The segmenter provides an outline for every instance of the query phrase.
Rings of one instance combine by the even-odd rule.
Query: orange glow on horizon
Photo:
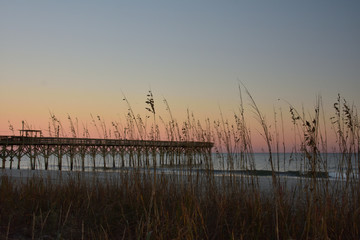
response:
[[[31,129],[42,130],[44,136],[57,136],[56,128],[59,128],[59,137],[73,137],[70,119],[67,117],[70,116],[77,137],[105,138],[141,139],[139,132],[135,122],[132,127],[128,125],[129,121],[126,114],[122,116],[115,116],[113,121],[110,116],[92,115],[92,119],[88,114],[84,120],[79,117],[66,114],[61,116],[54,113],[58,122],[52,120],[49,113],[33,113],[33,119],[24,119],[25,115],[12,114],[12,118],[8,120],[2,118],[0,122],[1,130],[1,135],[18,135],[19,131],[22,127],[22,121],[25,120],[25,129]],[[297,151],[301,150],[299,144],[302,140],[303,136],[297,132],[295,140],[294,127],[289,119],[284,119],[283,127],[279,118],[277,121],[277,135],[275,129],[274,122],[269,120],[268,122],[271,140],[272,152],[283,152],[285,147],[285,152],[291,152],[295,150],[295,141]],[[220,131],[224,132],[221,119],[210,119],[208,120],[193,118],[190,111],[190,125],[187,114],[187,112],[181,120],[174,119],[177,124],[177,128],[172,130],[175,136],[173,140],[179,140],[177,130],[181,134],[182,140],[186,140],[185,136],[181,130],[187,126],[193,126],[188,131],[190,135],[187,139],[197,141],[203,141],[195,136],[195,132],[199,130],[199,123],[203,132],[207,132],[210,124],[210,130],[211,140],[218,144],[219,140],[214,127],[216,122],[220,123]],[[263,130],[257,120],[252,116],[247,116],[245,121],[248,129],[250,131],[252,147],[254,152],[268,152],[267,144],[264,138]],[[156,115],[156,123],[160,131],[159,140],[172,140],[167,134],[165,128],[170,126],[171,120],[167,111],[160,112],[159,115]],[[146,125],[146,130],[141,130],[143,135],[142,139],[151,139],[151,128],[154,122],[153,118],[145,110],[143,116],[136,115],[137,121],[139,125],[143,124],[143,129]],[[336,142],[334,134],[330,126],[327,126],[327,148],[330,153],[336,146]],[[233,114],[224,116],[224,123],[227,123],[230,129],[236,133],[236,124],[234,120]],[[226,153],[226,146],[222,143],[217,147]],[[14,133],[9,129],[11,123]],[[229,142],[234,143],[234,138]]]

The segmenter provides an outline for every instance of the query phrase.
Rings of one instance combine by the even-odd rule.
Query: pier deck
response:
[[[146,147],[166,147],[189,148],[212,148],[213,143],[209,142],[180,141],[164,141],[142,140],[111,139],[79,138],[67,138],[45,137],[34,137],[12,136],[0,136],[0,145],[3,146],[14,145],[12,146],[27,145],[52,145],[75,146],[123,146]]]

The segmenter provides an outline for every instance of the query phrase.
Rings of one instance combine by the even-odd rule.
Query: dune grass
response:
[[[182,179],[163,175],[158,176],[155,185],[150,174],[126,173],[129,175],[103,182],[75,177],[60,184],[33,177],[21,184],[13,183],[10,177],[2,176],[0,187],[0,232],[3,239],[176,239],[347,239],[358,239],[360,235],[360,198],[358,184],[352,184],[346,191],[344,186],[329,189],[326,184],[319,184],[319,189],[315,195],[313,190],[305,184],[290,188],[280,187],[275,190],[261,191],[252,181],[241,179],[215,179],[203,181],[194,179],[190,180],[184,175]]]
[[[326,121],[323,117],[321,100],[319,97],[312,115],[298,112],[293,106],[289,104],[295,142],[292,152],[301,156],[301,171],[306,173],[306,178],[299,177],[290,179],[282,178],[276,174],[276,162],[280,161],[280,150],[282,145],[285,153],[285,144],[280,140],[283,133],[283,121],[281,112],[281,127],[270,128],[268,121],[262,114],[254,99],[245,88],[266,144],[271,172],[271,177],[262,177],[258,175],[232,175],[233,170],[239,167],[246,171],[256,170],[250,131],[245,121],[241,90],[239,112],[234,114],[234,122],[223,118],[222,113],[220,120],[200,122],[189,111],[186,120],[179,124],[173,117],[168,103],[164,99],[170,118],[168,122],[155,113],[155,104],[152,92],[147,95],[147,110],[152,116],[150,123],[134,113],[128,101],[124,96],[129,112],[124,123],[112,122],[113,133],[101,117],[93,118],[93,123],[104,138],[112,136],[155,140],[160,138],[159,129],[164,129],[169,140],[208,141],[215,142],[214,150],[228,171],[226,175],[215,175],[211,162],[204,162],[206,171],[200,172],[187,171],[176,174],[164,174],[154,171],[138,171],[135,165],[132,170],[119,171],[117,177],[100,180],[96,176],[92,178],[84,178],[74,173],[68,181],[58,182],[39,177],[31,177],[20,182],[3,174],[0,179],[0,239],[360,239],[360,158],[359,153],[360,131],[356,108],[339,96],[334,105],[334,117],[330,120],[336,136],[340,158],[338,164],[339,177],[332,179],[325,177],[319,178],[319,172],[327,172],[327,160],[322,153],[327,151],[327,138]],[[54,130],[57,137],[65,132],[59,120],[52,114],[52,123],[48,126]],[[73,137],[89,134],[87,129],[81,134],[77,123],[68,115],[71,126],[71,133]],[[263,189],[261,181],[266,179],[270,182],[269,188]],[[183,167],[192,170],[193,165],[189,164]],[[277,114],[274,109],[275,124],[277,124]]]

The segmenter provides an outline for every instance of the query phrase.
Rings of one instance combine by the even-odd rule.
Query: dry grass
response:
[[[255,185],[226,179],[198,180],[194,177],[190,181],[188,176],[178,177],[159,175],[155,186],[152,175],[144,173],[125,173],[117,179],[103,182],[75,177],[61,184],[49,182],[41,178],[30,178],[23,184],[12,183],[10,177],[2,176],[0,187],[0,233],[3,239],[147,239],[155,239],[277,239],[358,239],[360,235],[360,198],[358,184],[351,187],[351,192],[339,187],[330,191],[325,191],[326,185],[319,185],[324,192],[316,195],[316,200],[307,185],[297,185],[297,189],[281,187],[276,190],[262,191]]]
[[[276,175],[275,154],[279,163],[278,148],[285,143],[280,143],[280,134],[276,125],[274,133],[250,93],[246,90],[251,102],[252,109],[260,124],[269,155],[269,162],[272,172],[270,188],[264,190],[261,185],[261,176],[235,176],[229,171],[229,176],[214,176],[212,162],[206,162],[206,171],[199,173],[189,171],[171,175],[166,175],[149,171],[138,171],[135,166],[132,171],[120,171],[116,178],[105,181],[80,177],[75,174],[73,178],[60,184],[41,178],[32,177],[21,183],[13,182],[11,177],[2,176],[0,180],[0,239],[360,239],[360,185],[358,176],[360,175],[360,131],[356,108],[350,105],[339,96],[334,105],[335,112],[332,122],[341,154],[338,171],[345,176],[334,180],[316,177],[321,168],[327,170],[327,159],[320,154],[326,147],[326,131],[325,124],[321,124],[322,103],[319,97],[313,115],[300,114],[291,104],[290,110],[295,142],[292,152],[301,155],[303,163],[301,170],[309,173],[307,178],[293,179],[291,183]],[[240,112],[234,114],[234,123],[223,118],[212,123],[208,118],[203,125],[189,111],[185,122],[179,124],[173,117],[168,103],[164,99],[170,118],[169,122],[156,115],[152,91],[147,96],[147,110],[153,116],[150,125],[133,112],[129,103],[125,97],[129,110],[125,123],[113,122],[113,136],[146,139],[158,139],[160,127],[165,129],[168,140],[183,140],[212,141],[216,143],[215,150],[223,164],[227,163],[227,171],[239,168],[247,170],[255,170],[254,160],[250,132],[245,122],[243,102],[240,90]],[[103,137],[111,137],[111,132],[104,120],[98,117],[93,123]],[[51,113],[52,124],[48,126],[57,136],[66,134],[59,120]],[[69,115],[72,136],[81,136],[76,119],[74,123]],[[183,168],[193,169],[191,163]],[[274,109],[275,123],[277,124],[276,112]],[[283,119],[281,111],[281,124],[283,129]]]

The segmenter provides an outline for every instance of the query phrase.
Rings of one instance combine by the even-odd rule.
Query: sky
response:
[[[298,107],[313,109],[316,97],[320,95],[329,112],[339,93],[358,107],[360,103],[360,1],[195,1],[36,1],[0,1],[0,135],[9,134],[9,122],[17,129],[21,127],[21,121],[25,120],[33,128],[46,130],[51,112],[66,120],[68,114],[85,122],[91,122],[90,114],[99,115],[108,121],[113,121],[126,115],[128,107],[123,100],[125,95],[135,113],[146,114],[146,95],[150,89],[154,95],[156,108],[159,114],[167,115],[163,99],[167,100],[175,117],[180,121],[186,117],[187,108],[199,119],[209,118],[218,119],[220,108],[223,115],[230,118],[239,106],[239,81],[247,87],[264,115],[272,118],[274,108],[286,107],[287,101]]]

